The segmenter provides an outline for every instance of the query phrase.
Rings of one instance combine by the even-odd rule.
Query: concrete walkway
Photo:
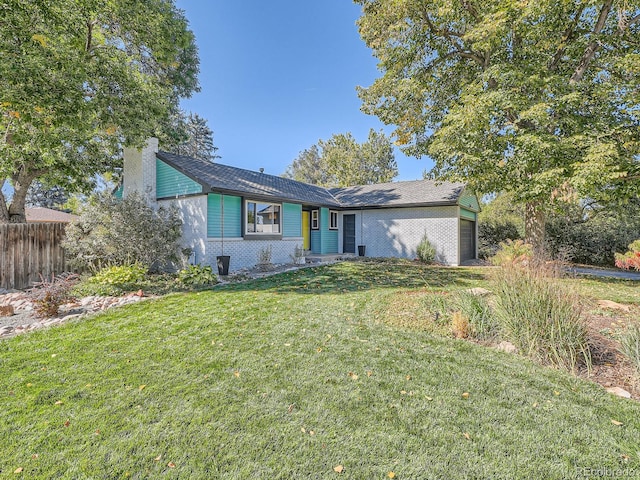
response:
[[[632,271],[622,270],[603,269],[583,267],[567,267],[567,272],[579,275],[586,275],[600,277],[614,278],[637,281],[640,281],[640,274]]]

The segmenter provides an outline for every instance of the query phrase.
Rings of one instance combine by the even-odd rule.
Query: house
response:
[[[416,248],[425,234],[437,249],[437,260],[453,266],[476,257],[477,247],[476,216],[479,210],[477,198],[460,183],[436,182],[424,180],[329,189],[259,172],[177,155],[159,150],[157,139],[150,139],[143,150],[125,149],[122,196],[139,191],[155,206],[173,203],[179,209],[183,222],[183,236],[185,245],[193,249],[196,263],[215,265],[217,255],[231,256],[230,271],[255,266],[261,249],[270,248],[273,263],[289,263],[295,248],[301,246],[312,254],[356,254],[357,246],[365,245],[367,256],[416,258]]]
[[[69,223],[78,218],[77,216],[69,213],[43,207],[29,207],[25,208],[26,223]]]

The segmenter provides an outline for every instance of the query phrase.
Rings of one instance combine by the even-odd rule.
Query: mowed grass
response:
[[[525,359],[430,333],[435,319],[412,317],[402,309],[435,304],[454,291],[488,284],[481,269],[428,268],[408,262],[370,263],[346,262],[192,294],[176,294],[119,309],[92,318],[0,342],[0,478],[282,478],[390,478],[441,478],[544,479],[589,478],[588,471],[625,471],[629,479],[640,477],[640,404],[607,395],[602,388],[563,373],[538,366]],[[416,304],[398,299],[419,298]]]

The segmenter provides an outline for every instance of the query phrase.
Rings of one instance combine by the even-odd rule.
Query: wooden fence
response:
[[[65,272],[65,263],[64,252],[61,246],[64,235],[66,225],[61,223],[26,223],[24,224],[0,224],[0,288],[9,289],[21,289],[29,287],[35,282],[40,281],[40,275],[49,276]]]

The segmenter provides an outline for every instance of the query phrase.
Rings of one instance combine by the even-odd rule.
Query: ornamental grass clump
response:
[[[435,261],[436,253],[436,249],[425,234],[422,239],[417,248],[417,255],[420,261],[424,263],[430,264]]]
[[[495,316],[504,337],[515,345],[520,352],[544,364],[559,367],[573,372],[580,367],[590,368],[591,360],[586,327],[581,310],[579,297],[566,289],[544,269],[514,265],[508,265],[502,267],[495,280],[494,292],[497,297],[495,309]]]
[[[620,352],[624,354],[632,363],[635,367],[638,374],[640,374],[640,324],[636,323],[628,326],[622,333],[620,333],[618,338],[620,342]]]

